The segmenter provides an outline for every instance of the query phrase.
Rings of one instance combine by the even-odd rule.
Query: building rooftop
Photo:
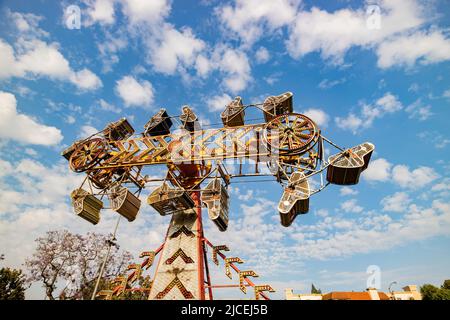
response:
[[[391,300],[389,299],[398,300],[420,300],[421,298],[420,292],[417,291],[417,286],[413,285],[410,285],[403,288],[404,291],[398,292],[393,292],[392,295],[384,292],[379,291],[374,288],[368,288],[367,291],[360,292],[350,291],[334,291],[324,294],[294,294],[292,289],[286,289],[286,299],[291,300]]]

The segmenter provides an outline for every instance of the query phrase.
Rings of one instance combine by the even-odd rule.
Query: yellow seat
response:
[[[115,122],[110,123],[103,131],[103,135],[110,141],[117,141],[126,139],[133,135],[135,131],[131,125],[126,118],[121,118],[121,119]]]
[[[225,109],[221,114],[221,118],[224,125],[229,127],[233,127],[240,126],[244,125],[244,117],[245,115],[244,108],[241,97],[236,97],[233,101],[228,104]]]
[[[103,207],[103,202],[90,193],[83,189],[79,188],[72,191],[71,196],[75,214],[95,225],[99,222],[100,218],[100,211]]]
[[[196,131],[201,129],[199,123],[198,118],[193,111],[189,106],[186,105],[182,107],[182,113],[180,116],[180,120],[182,124],[182,128],[191,132]]]
[[[309,183],[307,179],[303,173],[298,171],[291,174],[290,179],[290,185],[285,189],[281,198],[279,202],[278,209],[280,216],[281,224],[286,227],[290,226],[298,214],[306,214],[309,210],[309,206],[310,188]]]
[[[170,133],[170,129],[173,123],[166,111],[165,109],[161,108],[159,112],[152,117],[145,125],[144,128],[145,128],[144,135],[149,136],[151,136],[166,135]]]
[[[341,185],[353,185],[358,183],[360,175],[367,167],[374,149],[374,145],[368,142],[366,142],[343,152],[333,155],[328,158],[329,165],[327,169],[327,181],[334,184]]]
[[[129,221],[134,221],[138,213],[140,208],[141,202],[138,197],[137,197],[132,193],[125,187],[120,186],[116,186],[111,189],[109,195],[111,209],[117,212],[124,217]]]
[[[293,113],[293,106],[292,99],[293,95],[291,92],[287,92],[277,96],[271,96],[266,98],[263,104],[264,117],[266,122],[270,121],[277,116],[282,114],[289,113]]]
[[[202,191],[202,202],[207,206],[209,218],[214,222],[220,231],[224,231],[227,229],[228,225],[229,218],[228,214],[229,208],[229,196],[227,191],[221,183],[217,178],[209,182],[204,191]]]
[[[182,211],[190,210],[193,211],[194,206],[194,202],[187,192],[183,190],[171,188],[165,183],[154,190],[149,196],[147,200],[148,204],[152,206],[158,213],[163,216],[171,214]]]

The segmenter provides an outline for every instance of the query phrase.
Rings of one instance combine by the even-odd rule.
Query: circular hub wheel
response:
[[[292,155],[306,152],[317,140],[319,133],[315,123],[310,118],[301,114],[291,113],[278,116],[271,120],[266,126],[264,133],[264,139],[267,144],[268,148],[274,152],[278,152],[284,155]]]
[[[71,170],[78,172],[83,172],[91,168],[101,160],[105,156],[107,148],[107,143],[104,139],[100,138],[94,138],[81,143],[78,147],[73,153],[70,158],[69,162]]]
[[[211,164],[169,164],[168,167],[172,174],[170,175],[169,180],[176,186],[178,185],[186,189],[192,188],[201,183],[204,177],[208,175],[211,171]]]

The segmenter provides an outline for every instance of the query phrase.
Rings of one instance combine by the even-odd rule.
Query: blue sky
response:
[[[102,128],[109,122],[126,115],[137,130],[162,106],[172,115],[179,114],[181,106],[187,104],[194,108],[206,126],[220,122],[220,110],[238,94],[245,103],[262,102],[266,96],[294,92],[294,110],[311,116],[319,125],[325,135],[344,147],[370,141],[377,146],[371,164],[358,185],[351,188],[331,186],[311,199],[309,214],[297,217],[293,226],[287,229],[280,226],[276,206],[283,189],[276,183],[232,184],[229,232],[219,233],[209,221],[206,225],[206,236],[215,244],[226,244],[261,276],[257,283],[271,283],[277,290],[274,298],[282,298],[287,286],[302,292],[308,291],[312,282],[323,290],[365,290],[368,265],[378,265],[381,270],[381,288],[385,291],[392,280],[400,285],[429,283],[440,284],[449,276],[450,193],[449,160],[450,139],[448,121],[450,114],[450,10],[446,1],[302,1],[181,1],[155,0],[144,4],[134,0],[42,1],[0,1],[0,242],[5,264],[19,267],[34,248],[33,240],[50,229],[66,228],[78,232],[110,232],[116,219],[112,212],[106,212],[95,228],[73,216],[67,196],[82,178],[70,173],[59,152],[77,139]],[[118,238],[121,245],[134,253],[158,247],[169,220],[144,206],[135,223],[120,225]],[[66,8],[76,4],[82,11],[80,29],[69,28]],[[380,9],[379,25],[368,24],[367,5],[377,4]],[[227,283],[221,268],[212,267],[219,282]],[[40,288],[33,287],[27,297],[43,298]],[[217,294],[222,297],[239,297],[237,290]],[[251,111],[248,118],[261,116],[257,111]],[[153,175],[161,172],[162,168],[151,168]]]

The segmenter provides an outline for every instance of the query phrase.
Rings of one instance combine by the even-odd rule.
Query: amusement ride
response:
[[[164,243],[155,250],[142,252],[140,256],[144,262],[128,265],[128,273],[114,279],[112,289],[100,291],[96,296],[102,299],[111,299],[128,291],[140,290],[148,293],[148,299],[213,299],[213,289],[228,287],[238,287],[243,293],[247,293],[247,287],[253,287],[254,299],[269,299],[269,293],[274,291],[269,284],[257,285],[251,279],[259,276],[254,270],[239,270],[238,265],[244,262],[238,257],[223,254],[230,249],[226,245],[213,245],[203,234],[202,207],[206,207],[208,216],[221,232],[227,230],[229,219],[229,186],[236,179],[251,177],[269,176],[283,187],[283,193],[278,204],[280,223],[285,227],[289,227],[299,214],[306,214],[309,210],[309,198],[331,184],[353,185],[358,183],[360,175],[368,166],[374,147],[373,143],[366,142],[351,148],[342,148],[324,136],[314,121],[305,115],[293,112],[293,93],[287,92],[281,95],[267,97],[263,103],[244,105],[241,98],[237,97],[227,105],[221,115],[223,125],[219,128],[202,128],[197,116],[189,106],[183,106],[181,116],[169,116],[166,110],[162,109],[145,124],[143,132],[137,134],[126,118],[110,123],[101,131],[87,138],[75,142],[61,154],[68,160],[71,171],[87,175],[82,184],[70,194],[75,214],[95,225],[100,221],[100,213],[104,206],[104,200],[109,200],[109,207],[131,222],[135,220],[141,206],[140,196],[143,189],[157,182],[158,186],[152,190],[146,202],[162,216],[171,216]],[[240,284],[228,285],[212,285],[206,252],[209,246],[213,264],[219,265],[219,258],[223,260],[226,274],[230,279],[235,272]],[[264,121],[260,123],[245,124],[245,111],[249,108],[256,108],[262,111]],[[136,288],[139,279],[154,263],[159,254],[155,272],[148,287]],[[158,165],[168,168],[163,178],[153,178],[145,174],[145,167]],[[332,155],[325,157],[325,144],[337,151]]]

